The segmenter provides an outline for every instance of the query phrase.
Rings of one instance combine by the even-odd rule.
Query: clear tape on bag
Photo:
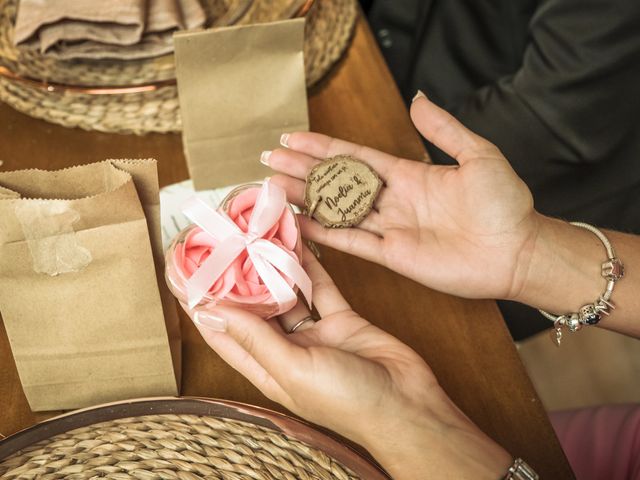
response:
[[[91,252],[80,244],[72,225],[80,219],[80,214],[71,207],[67,201],[46,201],[30,200],[25,202],[18,202],[15,208],[15,215],[21,225],[33,262],[33,268],[35,272],[54,276],[83,270],[92,260]]]

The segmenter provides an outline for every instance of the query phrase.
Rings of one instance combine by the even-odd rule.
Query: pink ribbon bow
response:
[[[291,309],[297,302],[296,293],[282,275],[283,273],[299,287],[308,303],[311,304],[312,283],[306,272],[297,261],[279,246],[263,237],[278,221],[287,205],[285,191],[265,180],[260,191],[248,223],[247,233],[243,232],[225,213],[214,210],[199,198],[193,197],[185,203],[182,210],[185,216],[216,240],[217,246],[200,266],[186,282],[189,309],[193,309],[204,297],[210,288],[245,249],[258,274],[278,305],[279,314]]]

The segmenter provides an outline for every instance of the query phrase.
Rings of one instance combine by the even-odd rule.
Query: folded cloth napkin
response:
[[[201,27],[205,24],[207,17],[203,8],[199,0],[178,0],[178,2],[182,16],[184,29],[188,30]]]
[[[204,24],[206,16],[198,0],[113,0],[99,4],[93,0],[77,0],[66,2],[62,0],[20,0],[13,42],[21,48],[39,51],[44,54],[61,59],[99,59],[106,58],[129,59],[152,57],[173,51],[172,33],[177,30],[198,28]]]
[[[97,2],[93,0],[75,0],[71,2],[67,0],[20,0],[14,34],[15,45],[27,43],[38,46],[43,52],[57,42],[72,42],[80,40],[91,40],[110,44],[125,45],[136,44],[140,39],[145,27],[147,0],[112,0],[105,2]]]

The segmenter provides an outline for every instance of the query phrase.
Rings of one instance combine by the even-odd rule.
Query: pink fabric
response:
[[[294,215],[287,205],[284,191],[266,181],[262,188],[248,188],[242,191],[229,202],[225,212],[215,211],[196,197],[185,204],[184,212],[197,226],[188,233],[183,243],[176,243],[172,261],[182,277],[188,279],[186,285],[189,308],[194,308],[202,299],[204,295],[209,295],[219,300],[226,299],[247,304],[261,304],[278,303],[280,313],[293,307],[297,301],[293,285],[297,285],[311,302],[311,281],[300,265],[300,260],[295,252],[300,236]]]
[[[560,412],[555,412],[550,415],[553,426],[576,476],[576,480],[640,480],[640,405],[610,405]]]

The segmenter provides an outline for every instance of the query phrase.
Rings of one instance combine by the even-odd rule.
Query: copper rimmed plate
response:
[[[305,423],[283,414],[259,407],[240,403],[216,399],[160,397],[160,398],[137,399],[124,402],[112,403],[75,411],[50,419],[16,433],[0,441],[0,462],[23,449],[66,432],[95,424],[119,419],[149,415],[173,414],[195,415],[240,421],[275,431],[323,452],[363,479],[372,480],[390,480],[382,469],[345,444]]]

